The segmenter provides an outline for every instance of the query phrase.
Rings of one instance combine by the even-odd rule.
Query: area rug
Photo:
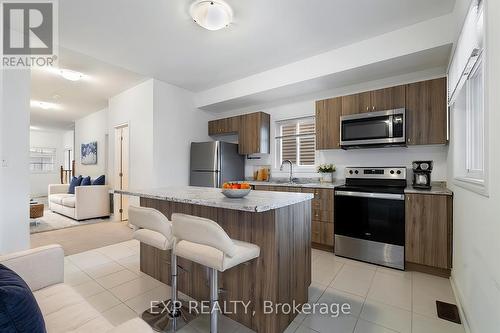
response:
[[[53,212],[49,210],[44,210],[44,216],[36,219],[36,224],[34,220],[30,220],[30,232],[31,234],[43,232],[60,229],[75,227],[85,225],[105,222],[109,222],[111,218],[101,218],[85,220],[81,221],[77,221],[64,216]]]

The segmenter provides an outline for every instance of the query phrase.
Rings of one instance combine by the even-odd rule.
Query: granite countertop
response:
[[[251,185],[277,186],[293,187],[308,188],[318,188],[333,189],[338,186],[345,184],[345,180],[337,180],[332,183],[311,182],[307,182],[291,183],[280,181],[276,181],[270,180],[272,181],[245,181]]]
[[[246,181],[251,185],[276,186],[296,187],[307,188],[319,188],[334,189],[334,188],[344,184],[346,180],[338,180],[331,183],[308,182],[306,183],[288,183],[280,181],[274,181],[272,180],[268,182],[264,181]],[[453,192],[446,187],[446,182],[433,182],[431,190],[413,188],[410,181],[405,189],[405,193],[431,194],[438,195],[453,195]]]
[[[307,193],[274,192],[264,191],[251,191],[246,197],[239,199],[231,199],[226,197],[221,193],[221,189],[215,188],[185,186],[183,187],[170,187],[150,189],[126,190],[117,190],[114,192],[129,195],[161,200],[205,206],[253,212],[263,212],[276,209],[313,199],[313,194]]]
[[[405,189],[405,193],[427,194],[440,195],[453,195],[453,192],[449,189],[447,188],[446,183],[447,182],[433,182],[431,183],[432,187],[430,190],[423,189],[413,188],[411,184],[408,185]]]

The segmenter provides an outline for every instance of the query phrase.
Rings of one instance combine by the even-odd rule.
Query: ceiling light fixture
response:
[[[82,73],[75,71],[67,69],[60,69],[59,72],[60,75],[64,78],[71,81],[77,81],[81,80],[84,76]]]
[[[197,24],[206,29],[213,31],[221,29],[227,26],[231,23],[233,18],[233,14],[232,10],[229,5],[224,2],[220,0],[209,1],[205,0],[200,0],[192,3],[190,10],[190,14],[193,19]]]

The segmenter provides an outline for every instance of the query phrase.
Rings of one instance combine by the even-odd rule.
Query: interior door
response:
[[[115,189],[124,190],[128,189],[129,181],[129,129],[127,124],[119,127],[115,128],[115,137],[114,144],[115,148],[114,159],[114,185]],[[115,206],[115,212],[121,221],[125,221],[128,220],[128,207],[129,203],[128,196],[119,194],[115,197],[116,201]]]
[[[122,127],[121,163],[121,171],[122,175],[121,180],[121,184],[122,190],[129,190],[129,126]],[[121,213],[122,222],[128,220],[129,197],[125,195],[122,198],[122,215]]]

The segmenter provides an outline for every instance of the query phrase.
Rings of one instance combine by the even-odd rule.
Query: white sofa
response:
[[[89,332],[96,333],[143,333],[154,332],[141,318],[135,318],[115,327],[70,286],[64,283],[64,251],[60,245],[49,245],[0,257],[0,263],[10,268],[23,278],[34,294],[43,315],[46,327],[48,333],[66,333],[70,332],[79,333]]]
[[[51,184],[48,188],[48,195],[49,209],[53,211],[77,220],[82,220],[110,216],[109,189],[107,185],[99,185],[79,186],[75,187],[75,194],[68,194],[69,184]]]

